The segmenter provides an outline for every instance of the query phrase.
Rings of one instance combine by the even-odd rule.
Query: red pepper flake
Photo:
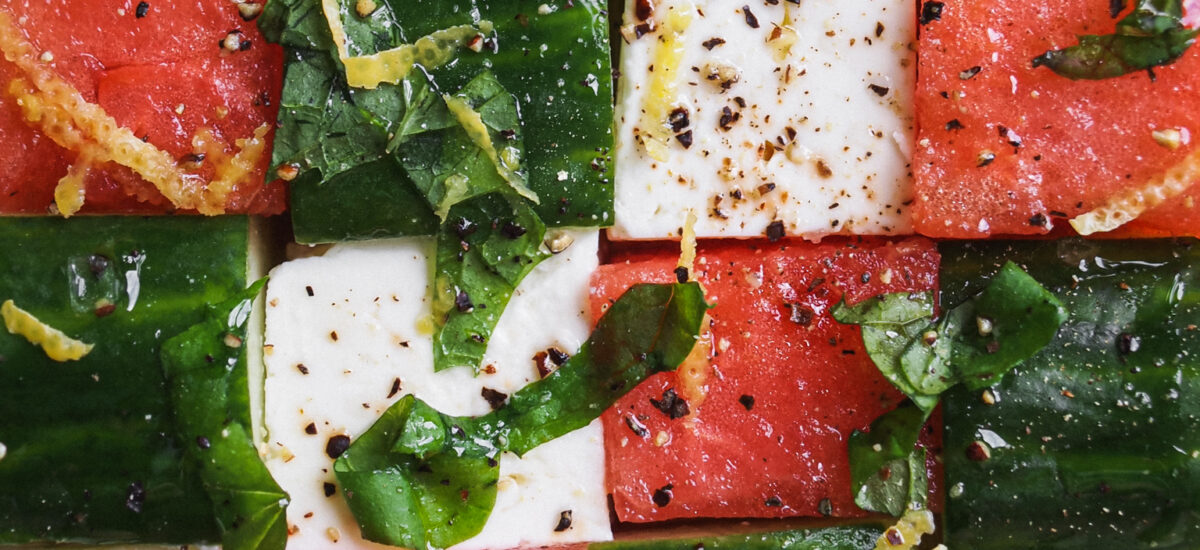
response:
[[[741,8],[745,17],[746,24],[752,28],[759,29],[759,23],[757,19],[751,11],[749,5],[745,5]]]
[[[639,21],[647,21],[653,16],[654,8],[654,4],[649,0],[635,0],[635,14]]]

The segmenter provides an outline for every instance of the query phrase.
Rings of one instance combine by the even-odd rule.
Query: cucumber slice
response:
[[[518,99],[522,124],[528,185],[541,198],[535,212],[549,226],[608,226],[613,222],[613,189],[609,167],[609,151],[612,146],[613,88],[606,5],[596,0],[579,0],[563,5],[525,0],[500,0],[481,4],[471,0],[441,0],[424,2],[387,2],[379,5],[372,19],[387,18],[395,37],[378,36],[383,48],[458,26],[475,24],[480,20],[494,23],[495,48],[489,43],[478,53],[464,49],[454,61],[427,71],[442,91],[457,90],[486,69],[492,71],[505,89]],[[302,244],[428,234],[437,231],[436,219],[406,174],[380,150],[378,158],[364,154],[338,165],[339,170],[355,166],[330,178],[311,177],[307,171],[291,184],[291,208],[295,236]],[[368,91],[346,89],[344,74],[331,80],[326,75],[341,69],[322,48],[328,40],[328,26],[321,14],[320,3],[313,0],[291,0],[277,5],[261,23],[267,36],[280,39],[289,50],[281,111],[282,135],[304,134],[304,127],[319,124],[323,110],[336,110],[335,120],[346,121],[365,104],[393,101]],[[378,150],[389,138],[356,122],[327,137],[344,145],[346,150]]]
[[[159,354],[161,343],[204,319],[205,306],[242,291],[246,284],[248,224],[246,217],[196,218],[192,217],[122,218],[79,217],[68,221],[55,218],[0,218],[0,296],[14,301],[50,325],[96,347],[78,362],[56,363],[24,339],[0,330],[0,441],[8,450],[0,462],[0,543],[49,542],[148,542],[177,544],[220,541],[209,498],[194,471],[183,465],[182,450],[178,447]]]
[[[867,550],[875,548],[876,541],[885,531],[877,526],[846,526],[814,529],[798,529],[783,531],[736,535],[649,539],[595,543],[588,546],[588,550],[693,550],[697,549],[712,550],[730,549],[745,550]]]
[[[946,542],[950,548],[993,549],[1195,548],[1200,534],[1200,329],[1200,248],[1195,241],[1126,241],[1094,242],[1075,239],[1053,242],[987,242],[943,244],[942,301],[951,303],[973,292],[1007,259],[1017,262],[1065,303],[1072,316],[1047,348],[1020,366],[984,396],[981,391],[957,390],[945,396]]]

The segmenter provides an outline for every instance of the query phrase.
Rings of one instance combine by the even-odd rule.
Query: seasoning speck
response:
[[[572,510],[565,510],[560,513],[559,521],[554,529],[555,532],[562,532],[571,528],[572,522]]]
[[[146,17],[148,14],[150,6],[148,2],[142,1],[137,4],[135,11],[135,18],[140,19]]]
[[[333,497],[336,493],[336,488],[335,484],[326,481],[323,485],[323,490],[326,497]]]
[[[970,68],[959,73],[960,80],[969,80],[973,78],[982,71],[982,66],[974,66]]]
[[[686,400],[678,396],[674,389],[668,388],[662,395],[662,400],[651,398],[648,400],[656,409],[665,414],[672,420],[684,417],[690,413],[690,409]]]
[[[927,1],[923,4],[919,20],[920,25],[924,25],[940,20],[944,9],[944,2],[932,1]]]
[[[783,238],[785,234],[785,229],[782,221],[776,220],[769,224],[766,229],[766,235],[770,243],[774,243],[777,242]]]
[[[332,437],[327,441],[326,449],[326,454],[332,459],[337,459],[350,447],[350,437],[340,434]]]
[[[492,410],[497,410],[501,408],[505,405],[508,398],[508,394],[490,388],[484,387],[481,390],[481,395],[488,403]]]
[[[752,28],[759,28],[759,23],[757,19],[751,11],[749,5],[745,5],[741,8],[745,17],[746,24]]]
[[[673,494],[672,492],[673,488],[673,484],[668,484],[654,491],[652,499],[655,505],[659,507],[666,507],[671,501]]]
[[[744,394],[738,398],[739,403],[749,412],[754,407],[755,401],[754,397],[750,395]]]
[[[201,449],[206,450],[210,448],[211,444],[210,440],[206,437],[202,436],[198,436],[196,439],[197,446]]]

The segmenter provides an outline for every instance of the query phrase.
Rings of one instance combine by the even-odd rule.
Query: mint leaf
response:
[[[407,396],[397,402],[334,463],[334,470],[365,538],[376,542],[414,548],[447,547],[477,534],[485,524],[495,502],[500,454],[506,451],[521,454],[586,425],[628,391],[653,374],[676,369],[693,349],[707,305],[697,283],[662,285],[643,284],[632,287],[611,306],[580,350],[555,372],[513,394],[504,407],[482,417],[454,417],[440,413],[415,397]]]
[[[856,505],[866,510],[886,513],[893,516],[901,516],[907,508],[921,509],[926,505],[928,489],[926,474],[926,450],[916,445],[930,411],[923,410],[911,401],[905,401],[899,407],[875,420],[867,432],[855,430],[849,438],[849,456],[852,484]]]
[[[932,293],[893,293],[869,299],[851,307],[841,301],[831,312],[839,323],[861,325],[865,348],[880,372],[911,400],[874,422],[869,432],[854,431],[850,439],[852,483],[857,505],[866,510],[901,515],[906,505],[924,506],[924,490],[914,484],[924,484],[924,449],[916,446],[921,427],[936,406],[941,393],[960,383],[975,390],[998,383],[1004,374],[1048,345],[1069,315],[1063,303],[1015,264],[1008,261],[980,293],[948,310],[939,321],[933,318]]]
[[[205,321],[164,342],[162,360],[175,418],[177,437],[187,459],[194,464],[214,506],[215,515],[222,534],[222,546],[229,550],[258,549],[284,549],[287,541],[286,509],[288,496],[273,479],[260,458],[252,438],[246,366],[243,350],[252,303],[265,284],[264,278],[239,295],[211,308]]]
[[[434,285],[433,316],[439,328],[434,335],[434,367],[437,371],[459,366],[473,368],[477,373],[488,342],[506,306],[517,286],[534,267],[551,254],[542,248],[546,227],[525,201],[493,193],[458,205],[450,211],[449,219],[443,223],[438,235]]]
[[[1097,80],[1117,77],[1134,72],[1172,63],[1181,57],[1194,42],[1200,31],[1189,29],[1184,25],[1182,0],[1141,0],[1134,11],[1118,22],[1114,33],[1106,35],[1080,35],[1078,45],[1058,50],[1050,50],[1032,60],[1033,67],[1044,66],[1067,78]]]

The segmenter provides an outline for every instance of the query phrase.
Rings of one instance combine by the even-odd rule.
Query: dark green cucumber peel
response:
[[[1183,22],[1183,0],[1140,0],[1134,10],[1118,22],[1114,33],[1105,35],[1079,35],[1079,44],[1062,49],[1048,51],[1032,60],[1033,67],[1045,66],[1061,76],[1073,79],[1099,80],[1111,78],[1174,63],[1194,44],[1200,30],[1188,29]]]
[[[944,402],[947,543],[951,548],[994,549],[1195,548],[1200,536],[1200,408],[1200,295],[1200,246],[1194,241],[1124,241],[1092,242],[1075,239],[1056,242],[943,243],[942,291],[949,301],[977,291],[979,280],[1007,259],[1019,263],[1060,298],[1072,313],[1054,341],[991,389],[991,405],[982,402],[981,391],[962,387],[948,393]]]
[[[918,444],[920,433],[943,392],[959,384],[976,390],[997,383],[1006,373],[1049,343],[1068,315],[1062,303],[1019,267],[1009,261],[991,275],[977,292],[942,301],[947,310],[936,320],[934,316],[934,300],[931,292],[885,294],[850,306],[840,302],[832,311],[837,322],[862,326],[863,343],[881,373],[910,398],[897,408],[874,421],[868,431],[854,431],[848,441],[855,503],[862,509],[899,516],[907,509],[924,510],[928,493],[926,471],[927,451]]]
[[[483,417],[452,417],[439,412],[410,395],[397,402],[334,463],[334,471],[366,540],[414,548],[446,547],[473,536],[482,529],[495,503],[501,451],[521,454],[588,424],[620,397],[650,375],[675,369],[693,349],[707,305],[698,283],[634,286],[611,306],[580,350],[555,372],[513,394],[502,407]]]
[[[524,162],[530,188],[542,199],[535,210],[548,226],[600,226],[612,222],[613,192],[609,180],[607,151],[611,148],[612,88],[606,17],[602,5],[592,0],[580,0],[549,15],[538,14],[539,2],[510,0],[479,6],[465,0],[448,0],[440,2],[385,2],[367,19],[352,14],[344,18],[348,34],[368,38],[351,42],[352,53],[370,53],[385,48],[388,36],[395,46],[445,28],[473,24],[472,13],[495,23],[495,51],[472,52],[464,49],[456,61],[427,72],[440,90],[460,89],[482,72],[490,69],[519,104],[527,154]],[[393,138],[403,110],[403,86],[382,85],[378,90],[351,90],[337,70],[324,79],[313,74],[314,66],[337,67],[320,3],[313,0],[271,0],[258,23],[266,36],[288,47],[287,75],[280,113],[281,126],[273,162],[329,171],[319,178],[302,176],[291,185],[293,222],[297,238],[307,243],[434,233],[437,225],[430,223],[431,209],[420,200],[421,193],[407,174],[397,170],[386,176],[360,174],[359,166],[371,163],[381,151],[376,144]],[[386,189],[363,194],[372,184]],[[394,201],[378,201],[382,194]]]
[[[187,459],[196,468],[213,504],[213,511],[221,531],[222,547],[226,550],[281,550],[286,546],[288,533],[285,511],[289,498],[274,480],[261,460],[253,440],[245,346],[253,301],[267,282],[263,279],[221,303],[210,307],[205,321],[166,341],[162,350],[162,364],[172,402],[177,437]]]
[[[185,450],[175,442],[171,403],[158,357],[164,340],[203,320],[205,306],[245,288],[248,221],[244,217],[198,218],[191,217],[119,218],[80,217],[67,220],[48,218],[0,218],[0,297],[10,298],[48,324],[96,347],[78,362],[55,363],[21,337],[0,330],[0,439],[8,453],[0,462],[0,543],[47,542],[147,542],[181,544],[220,541],[220,533],[199,474],[184,461]],[[96,316],[106,311],[103,299],[116,306],[104,317]]]
[[[589,544],[589,550],[773,550],[871,550],[876,548],[876,542],[885,530],[878,526],[844,526],[736,535],[618,541]]]

